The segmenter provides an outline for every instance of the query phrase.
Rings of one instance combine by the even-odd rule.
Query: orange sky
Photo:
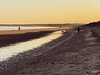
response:
[[[0,21],[1,25],[2,23],[6,24],[4,23],[13,24],[21,24],[19,23],[23,24],[30,23],[34,24],[45,23],[59,23],[80,22],[91,22],[100,20],[100,0],[0,0]]]

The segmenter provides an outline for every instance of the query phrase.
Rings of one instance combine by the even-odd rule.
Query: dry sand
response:
[[[53,49],[52,49],[41,55],[31,59],[32,60],[26,60],[22,62],[18,62],[20,63],[15,66],[17,67],[14,67],[1,73],[0,75],[100,75],[100,44],[97,40],[98,38],[93,35],[90,29],[86,29],[88,30],[80,31],[82,32],[78,35],[76,32],[72,32],[75,34],[71,39],[66,41]],[[92,74],[94,73],[99,73],[97,74]],[[96,39],[93,39],[94,38]]]
[[[98,37],[100,37],[100,26],[96,26],[98,27],[94,27],[91,29],[94,35]]]

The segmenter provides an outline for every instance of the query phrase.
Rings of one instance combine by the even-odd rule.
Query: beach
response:
[[[100,75],[100,8],[100,0],[0,0],[0,75]]]
[[[77,29],[74,29],[69,32],[65,33],[66,37],[62,38],[65,39],[63,42],[51,49],[45,52],[44,53],[37,56],[33,57],[32,51],[28,52],[29,54],[29,56],[27,56],[27,53],[25,53],[19,56],[22,57],[24,56],[28,58],[22,60],[22,59],[17,62],[17,63],[14,64],[10,63],[14,66],[13,67],[9,67],[9,69],[2,70],[0,73],[2,75],[91,75],[95,72],[97,72],[99,75],[100,65],[100,48],[100,44],[98,40],[98,37],[93,34],[97,32],[95,32],[90,29],[92,28],[86,27],[81,27],[82,30],[81,31],[79,35],[76,30]],[[95,28],[92,29],[95,30]],[[70,37],[71,35],[72,37]],[[43,50],[45,50],[44,48]],[[73,33],[73,36],[72,35]]]

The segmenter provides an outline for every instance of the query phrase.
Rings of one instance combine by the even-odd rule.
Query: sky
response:
[[[44,24],[53,23],[73,23],[75,22],[78,23],[76,22],[85,23],[91,22],[98,21],[100,20],[100,0],[0,0],[0,24],[42,24],[46,23]]]

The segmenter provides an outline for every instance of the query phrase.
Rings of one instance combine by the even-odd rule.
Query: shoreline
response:
[[[63,30],[71,28],[72,27],[63,27],[61,28],[53,28],[41,29],[31,29],[19,30],[0,30],[0,35],[4,35],[17,34],[23,34],[28,33],[35,32],[48,31],[56,31]]]
[[[0,47],[10,46],[8,45],[13,44],[20,42],[29,41],[27,40],[39,38],[47,35],[55,31],[57,31],[66,29],[68,28],[53,28],[51,29],[35,29],[27,30],[23,30],[17,31],[19,30],[13,31],[0,31],[0,40],[1,44],[0,42]]]
[[[24,42],[29,40],[38,38],[43,37],[55,31],[42,31],[40,32],[33,32],[21,34],[14,34],[4,35],[0,35],[0,40],[1,44],[0,42],[0,47],[10,46],[8,45],[13,44],[20,42]]]

